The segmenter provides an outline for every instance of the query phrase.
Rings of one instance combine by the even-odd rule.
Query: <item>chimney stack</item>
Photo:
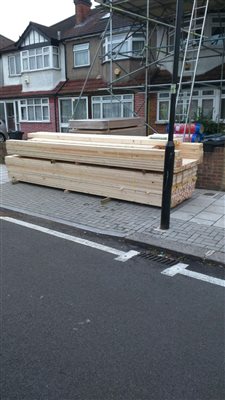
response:
[[[89,14],[91,8],[92,2],[91,4],[91,0],[74,0],[75,8],[76,20],[76,24],[78,24],[78,25],[85,21],[85,20]]]

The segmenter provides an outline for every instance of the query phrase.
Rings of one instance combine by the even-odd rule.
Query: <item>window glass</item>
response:
[[[89,43],[84,44],[76,45],[75,45],[73,49],[74,53],[74,66],[77,67],[81,66],[85,66],[89,65],[90,61],[89,47]]]
[[[128,103],[130,102],[123,104],[123,117],[127,118],[132,117],[133,113],[132,112],[132,102]]]
[[[28,120],[30,121],[34,121],[35,120],[34,107],[32,106],[33,107],[28,106]]]
[[[197,116],[198,112],[198,100],[196,100],[192,99],[190,110],[190,116],[192,120],[195,120]]]
[[[213,99],[203,99],[202,102],[202,113],[204,117],[211,118],[213,117]]]
[[[21,107],[21,119],[23,120],[27,120],[27,112],[26,107]]]
[[[159,104],[159,120],[168,120],[169,116],[169,102],[167,101],[160,101]]]
[[[16,66],[16,73],[19,74],[21,73],[21,65],[20,54],[19,54],[15,56]]]
[[[101,111],[100,104],[93,104],[93,118],[98,119],[102,118],[101,117]]]
[[[76,119],[87,119],[87,112],[86,103],[86,99],[75,99],[73,103],[73,118]]]
[[[71,99],[67,99],[63,100],[60,100],[60,109],[61,123],[67,123],[72,116],[72,103]]]
[[[42,120],[42,110],[41,106],[36,106],[35,109],[35,119],[38,120]]]
[[[18,54],[11,56],[8,57],[9,73],[9,75],[19,75],[21,72],[21,68],[20,55],[18,52]]]
[[[43,63],[42,56],[37,56],[37,69],[42,69],[43,67]]]
[[[134,40],[132,46],[133,46],[132,50],[133,56],[139,57],[137,56],[143,56],[144,52],[144,44],[145,44],[143,40]]]
[[[14,75],[16,74],[15,65],[15,61],[14,57],[9,57],[9,73],[10,75]]]
[[[48,106],[43,106],[42,110],[43,112],[43,120],[49,120],[49,110]]]

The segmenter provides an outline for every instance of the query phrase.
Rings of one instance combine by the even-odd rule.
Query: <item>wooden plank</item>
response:
[[[179,149],[181,153],[182,158],[191,159],[195,159],[199,162],[197,163],[202,163],[203,159],[203,143],[191,143],[183,142],[179,147]]]
[[[105,144],[96,144],[73,142],[58,142],[27,141],[8,140],[7,149],[8,154],[16,154],[25,157],[51,159],[55,160],[68,161],[80,163],[104,165],[126,168],[161,171],[164,169],[164,162],[165,150],[153,149],[146,146],[135,146],[112,144],[108,146]],[[182,167],[182,160],[179,151],[175,151],[175,170]]]
[[[7,156],[6,163],[11,179],[21,181],[69,190],[104,196],[107,197],[130,201],[157,206],[161,206],[163,174],[159,173],[136,171],[132,171],[124,169],[103,167],[102,166],[78,165],[72,163],[56,162],[52,163],[46,160],[31,159],[14,156]],[[185,199],[190,197],[194,189],[197,168],[196,166],[175,175],[172,191],[172,207]]]
[[[100,142],[112,143],[143,144],[150,144],[147,136],[140,137],[135,135],[133,136],[111,135],[104,135],[89,133],[68,133],[46,132],[35,132],[33,133],[28,133],[28,139],[32,139],[53,140],[78,141],[93,142],[91,143]]]

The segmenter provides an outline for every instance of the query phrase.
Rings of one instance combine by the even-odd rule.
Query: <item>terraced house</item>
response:
[[[8,129],[19,129],[24,132],[33,131],[67,131],[70,117],[78,119],[141,116],[145,117],[150,133],[156,131],[165,132],[169,116],[171,81],[175,27],[176,0],[140,0],[137,5],[135,0],[125,1],[98,1],[99,5],[93,9],[90,0],[74,0],[75,12],[71,17],[50,27],[31,22],[17,42],[1,50],[1,57],[3,69],[3,82],[0,88],[0,102],[1,118],[6,119]],[[224,38],[225,34],[225,6],[223,0],[199,1],[184,1],[184,19],[182,33],[180,57],[180,72],[179,97],[177,107],[177,119],[184,121],[187,116],[193,120],[198,116],[219,122],[225,120]]]

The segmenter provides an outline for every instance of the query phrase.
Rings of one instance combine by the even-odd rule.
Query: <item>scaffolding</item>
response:
[[[116,97],[118,92],[123,90],[143,92],[144,96],[143,104],[139,106],[145,108],[145,121],[149,131],[156,131],[152,127],[148,117],[149,113],[149,97],[151,93],[161,90],[171,91],[171,82],[152,83],[156,71],[162,70],[168,61],[172,63],[174,53],[173,44],[175,28],[176,8],[176,0],[96,0],[103,7],[104,7],[109,16],[110,21],[103,36],[109,35],[111,46],[102,56],[105,60],[106,56],[110,64],[107,90],[111,97]],[[200,43],[198,57],[195,69],[194,78],[189,74],[187,68],[186,78],[180,80],[180,93],[185,89],[193,92],[196,87],[219,88],[220,92],[220,110],[221,110],[223,87],[225,83],[224,71],[225,53],[225,5],[224,0],[209,0],[206,9],[204,0],[198,0],[198,18],[197,25],[194,29],[190,23],[194,0],[184,0],[184,19],[182,27],[182,37],[180,49],[180,74],[182,73],[181,67],[185,68],[187,63],[184,59],[185,47],[187,43],[187,37],[191,35],[192,39],[191,45],[193,49],[193,42]],[[198,67],[202,59],[212,58],[216,56],[220,58],[221,71],[219,79],[198,80]],[[127,48],[125,44],[130,37],[135,35],[144,38],[144,45],[138,54],[139,66],[131,71],[124,68],[124,59],[132,57],[135,61],[135,53],[131,54],[131,50]],[[132,22],[126,31],[121,42],[113,45],[113,35],[117,32],[113,25],[113,21],[115,14],[119,14],[129,18]],[[204,29],[203,22],[211,12],[219,23],[219,27],[214,33],[213,37],[204,35]],[[190,119],[192,95],[191,94],[187,114],[185,120],[187,123]],[[122,74],[115,77],[113,73],[116,67]],[[161,38],[156,40],[157,32],[161,31]],[[204,48],[206,54],[201,55]],[[190,51],[187,46],[186,54]],[[213,43],[221,45],[212,46]],[[202,15],[205,11],[205,17]],[[177,112],[177,120],[179,119]]]

